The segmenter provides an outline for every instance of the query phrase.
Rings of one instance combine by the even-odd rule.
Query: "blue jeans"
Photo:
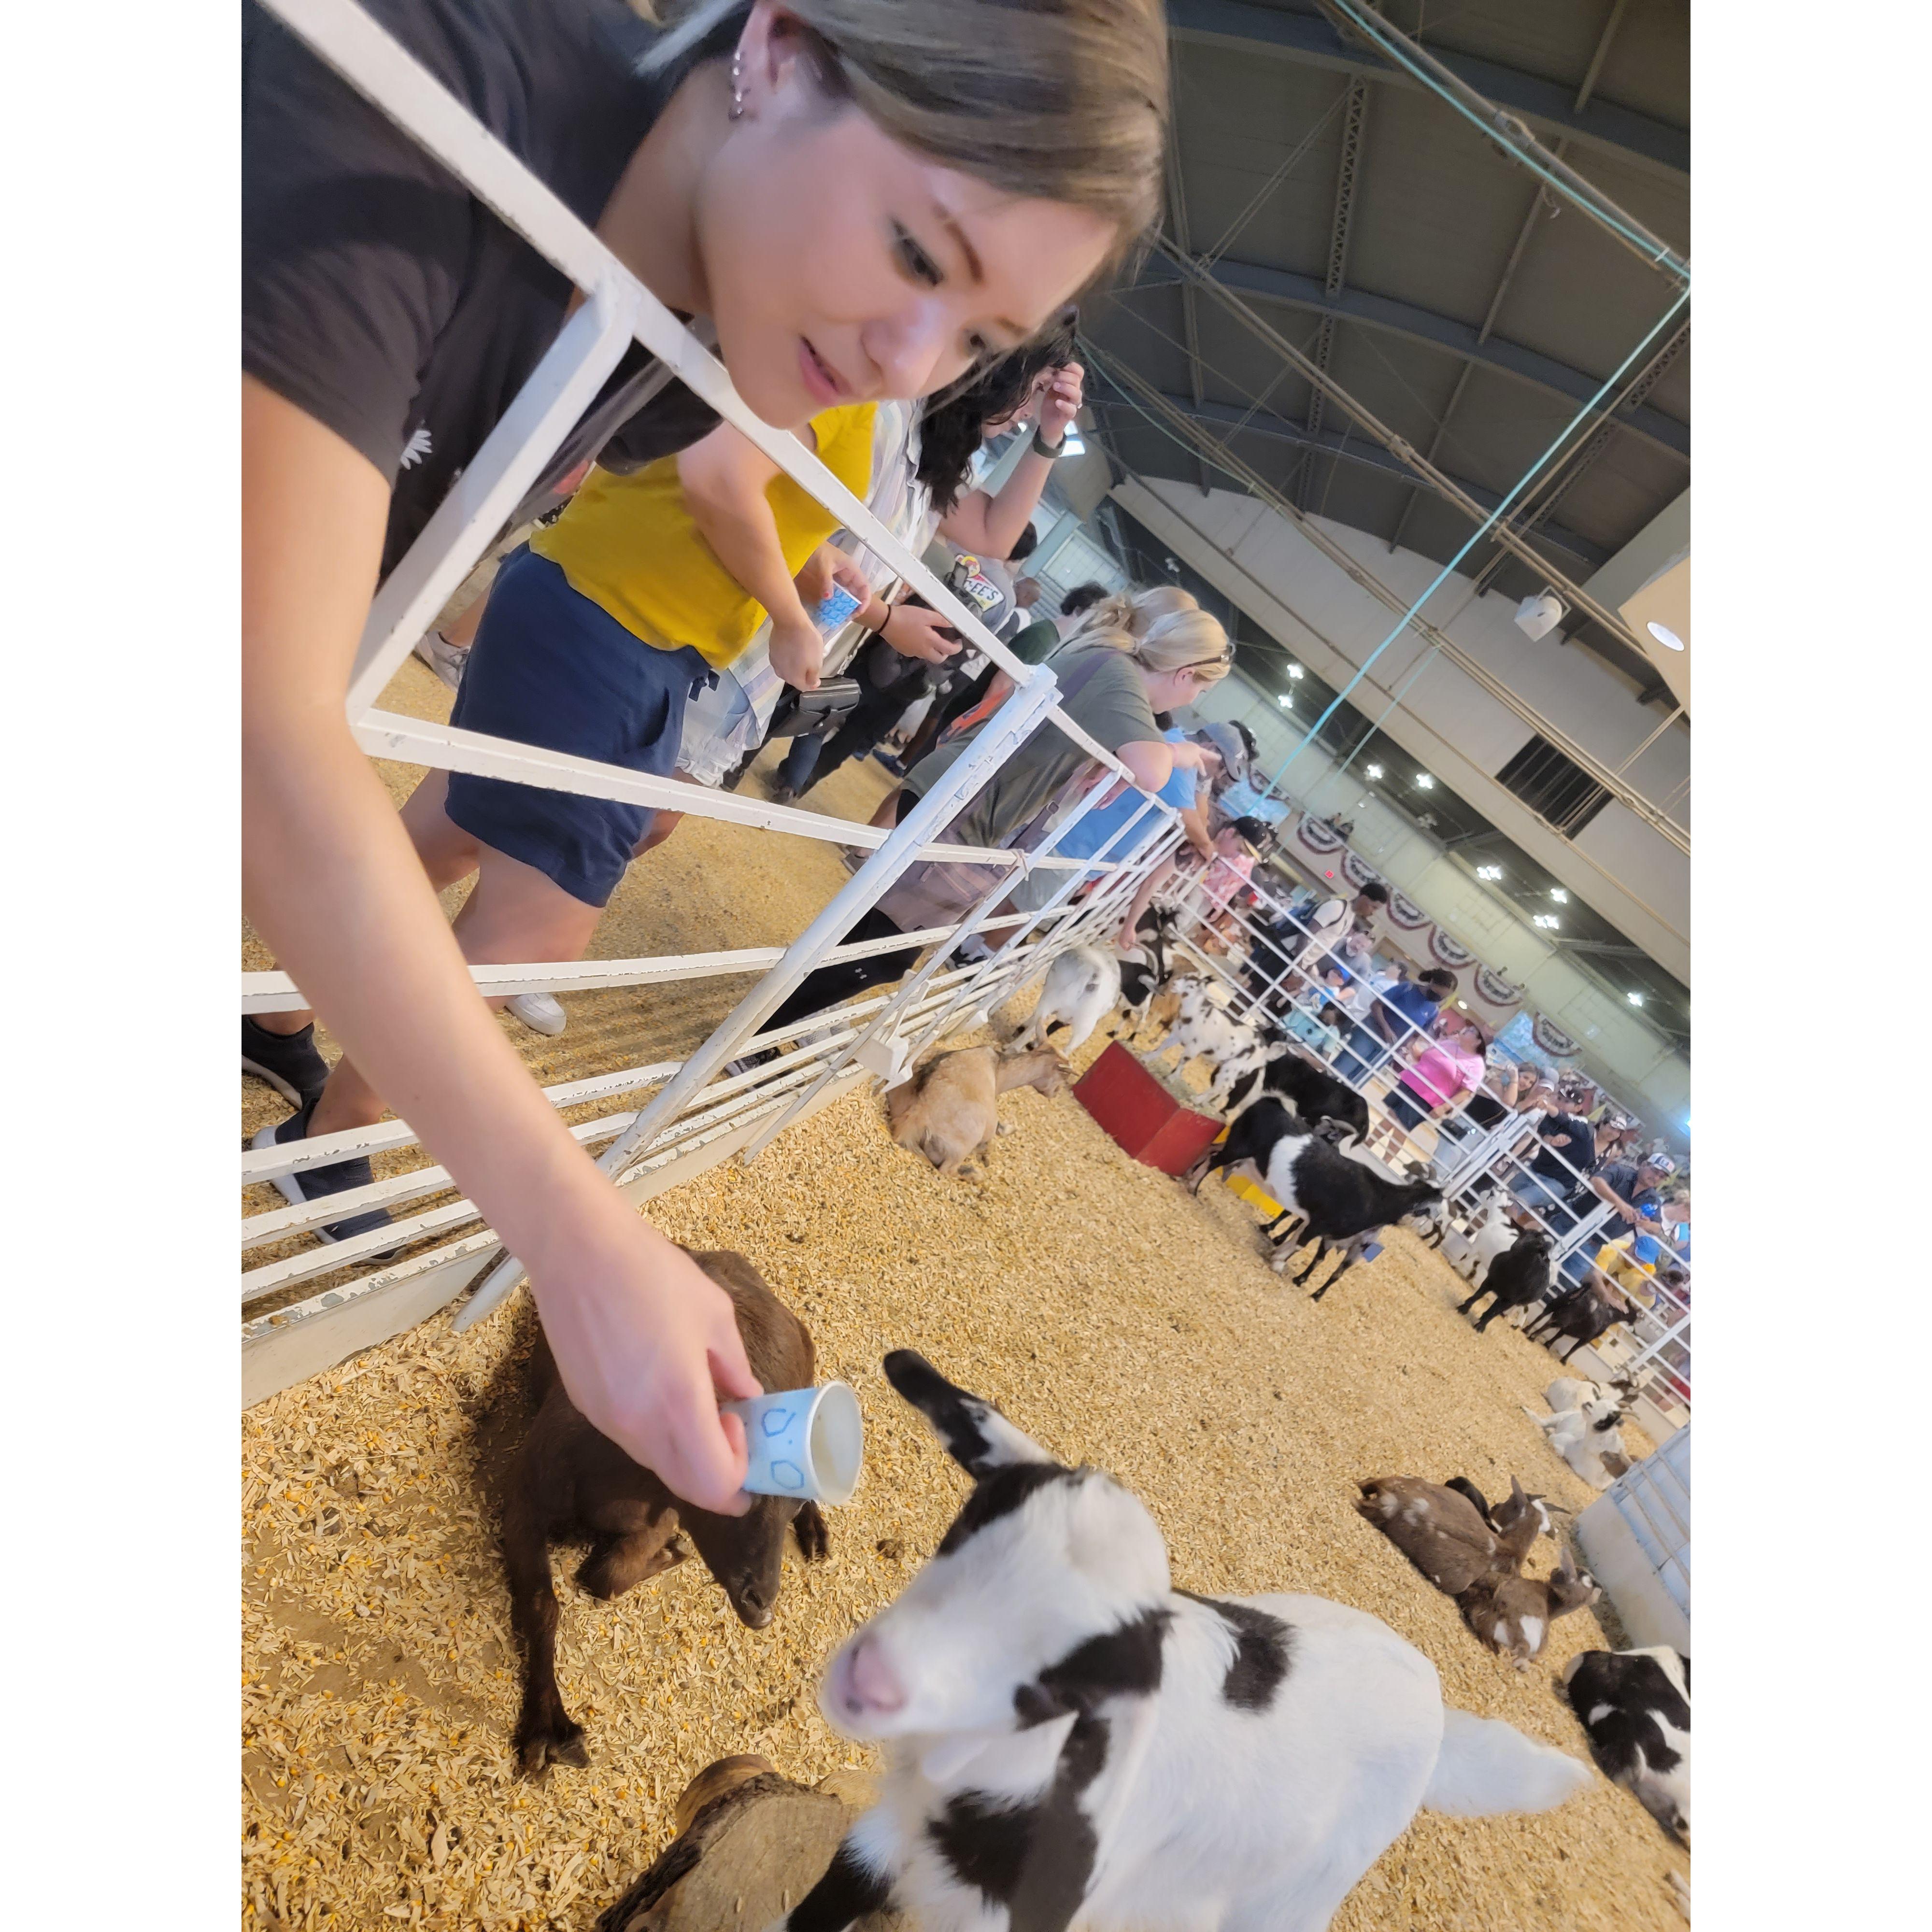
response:
[[[811,783],[824,740],[823,733],[794,736],[777,770],[778,782],[795,793],[802,793]]]

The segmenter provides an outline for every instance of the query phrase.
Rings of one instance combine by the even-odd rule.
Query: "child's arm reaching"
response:
[[[818,688],[824,644],[804,604],[786,562],[766,489],[781,472],[751,441],[728,424],[722,424],[677,457],[680,482],[686,504],[698,530],[726,570],[770,616],[770,662],[785,682],[803,691]],[[800,440],[815,451],[815,439],[808,425],[797,432]]]

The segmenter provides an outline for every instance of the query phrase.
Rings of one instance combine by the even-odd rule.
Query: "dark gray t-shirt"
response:
[[[351,443],[393,482],[382,573],[407,549],[555,339],[574,290],[567,279],[271,16],[248,4],[242,20],[243,369]],[[620,0],[362,0],[368,11],[587,223],[595,224],[621,173],[690,64],[728,50],[738,16],[675,72],[640,78],[635,68],[656,34]],[[641,392],[656,362],[634,344],[549,471],[556,478],[603,448],[623,468],[688,447],[716,423],[716,412],[676,380],[632,412],[622,406],[626,390]]]
[[[950,830],[964,844],[1000,848],[1052,802],[1059,790],[1089,759],[1088,754],[1048,720],[1042,722],[974,798]],[[1124,652],[1106,645],[1088,645],[1061,651],[1047,660],[1064,689],[1070,689],[1089,656],[1098,655],[1084,682],[1061,702],[1068,716],[1111,752],[1131,742],[1160,742],[1138,664]],[[906,788],[922,796],[987,726],[982,724],[964,740],[933,751],[906,776]]]

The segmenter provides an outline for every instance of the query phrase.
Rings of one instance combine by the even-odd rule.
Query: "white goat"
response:
[[[893,1906],[928,1932],[1317,1932],[1420,1806],[1465,1816],[1554,1807],[1589,1781],[1584,1765],[1501,1724],[1445,1708],[1429,1660],[1375,1617],[1315,1597],[1278,1594],[1226,1602],[1173,1589],[1162,1538],[1144,1506],[1104,1472],[1060,1465],[989,1405],[951,1384],[919,1355],[899,1350],[884,1359],[887,1378],[922,1412],[976,1485],[924,1570],[834,1657],[819,1694],[826,1717],[847,1738],[882,1744],[887,1760],[880,1802],[854,1826],[821,1880],[781,1924],[789,1932],[839,1932],[868,1912]]]
[[[1547,1418],[1539,1418],[1526,1407],[1555,1450],[1581,1479],[1601,1491],[1628,1467],[1618,1430],[1623,1412],[1622,1404],[1616,1396],[1601,1396]]]
[[[1640,1393],[1634,1382],[1627,1374],[1614,1375],[1608,1387],[1586,1377],[1559,1376],[1544,1390],[1544,1399],[1554,1414],[1580,1409],[1586,1402],[1614,1397],[1625,1406]]]
[[[1060,1044],[1060,1051],[1069,1056],[1078,1050],[1120,1000],[1121,963],[1118,954],[1093,946],[1077,946],[1058,956],[1048,969],[1041,994],[1030,1018],[1011,1042],[1012,1050],[1021,1051],[1047,1044],[1047,1033],[1057,1024],[1069,1028],[1071,1037]]]
[[[1216,1070],[1205,1099],[1211,1108],[1223,1106],[1232,1088],[1244,1075],[1259,1070],[1268,1058],[1271,1043],[1256,1028],[1234,1018],[1223,1004],[1230,996],[1218,983],[1197,976],[1172,982],[1179,998],[1174,1024],[1158,1046],[1139,1058],[1153,1070],[1166,1071],[1162,1064],[1172,1048],[1180,1054],[1172,1070],[1178,1076],[1197,1058],[1206,1058]]]

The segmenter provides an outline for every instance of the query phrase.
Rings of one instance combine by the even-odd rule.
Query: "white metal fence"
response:
[[[1388,1094],[1400,1074],[1403,1047],[1428,1040],[1424,1030],[1398,1015],[1395,1045],[1376,1041],[1371,1063],[1359,1042],[1363,1026],[1353,1026],[1329,1061],[1330,1070],[1366,1100],[1372,1122],[1394,1127],[1403,1146],[1430,1166],[1452,1208],[1473,1206],[1484,1182],[1503,1190],[1533,1172],[1532,1161],[1545,1160],[1560,1170],[1547,1188],[1568,1197],[1584,1186],[1587,1177],[1557,1149],[1532,1140],[1534,1117],[1514,1113],[1486,1128],[1469,1115],[1467,1096],[1431,1123],[1436,1142],[1426,1147],[1388,1110]],[[1179,945],[1229,992],[1228,1010],[1238,1016],[1282,1020],[1292,1000],[1288,983],[1297,977],[1298,958],[1308,979],[1319,973],[1318,958],[1341,934],[1319,935],[1253,882],[1226,894],[1210,891],[1205,869],[1181,878],[1160,899],[1180,914]],[[1676,1290],[1659,1276],[1652,1278],[1652,1307],[1634,1302],[1628,1348],[1599,1351],[1634,1377],[1663,1410],[1690,1408],[1690,1311],[1688,1287]],[[1553,1276],[1586,1282],[1589,1258],[1620,1232],[1610,1204],[1598,1201],[1581,1212],[1530,1190],[1517,1203],[1552,1237]],[[1249,945],[1244,970],[1231,970],[1227,958],[1192,935],[1210,924]],[[1240,890],[1251,891],[1276,925],[1264,928],[1238,902]],[[1282,962],[1273,974],[1256,968],[1256,957]],[[1311,1003],[1317,1014],[1326,995]],[[1690,1265],[1678,1259],[1688,1280]]]
[[[620,1069],[548,1090],[559,1108],[608,1100],[614,1108],[572,1128],[620,1190],[639,1201],[737,1151],[750,1158],[788,1126],[868,1078],[892,1076],[946,1032],[987,1013],[1070,944],[1114,929],[1141,882],[1180,836],[1172,808],[1144,793],[1126,836],[1138,845],[1111,865],[1058,858],[1053,848],[1100,796],[1090,787],[1035,849],[1024,853],[934,842],[1031,731],[1054,729],[1130,784],[1132,774],[1060,710],[1052,670],[1023,664],[796,437],[762,423],[739,400],[723,368],[571,211],[352,0],[264,0],[268,9],[570,279],[586,298],[374,602],[353,670],[346,708],[358,743],[372,756],[656,808],[862,849],[871,856],[790,946],[626,960],[493,965],[472,969],[482,994],[637,987],[754,973],[760,976],[704,1042],[683,1058]],[[494,542],[634,338],[850,530],[1014,680],[1015,690],[944,776],[889,830],[718,792],[377,709],[380,694],[428,626]],[[276,1212],[244,1216],[244,1254],[374,1207],[417,1210],[367,1234],[244,1269],[244,1310],[404,1246],[418,1252],[244,1321],[244,1401],[253,1401],[414,1324],[476,1280],[500,1246],[469,1199],[452,1198],[447,1172],[434,1166]],[[928,857],[987,868],[987,891],[958,925],[845,945],[844,934],[912,865]],[[902,985],[776,1030],[766,1021],[814,968],[910,946],[930,950]],[[244,1154],[243,1185],[416,1143],[398,1120]],[[1062,874],[1059,891],[1038,914],[992,916],[1015,884],[1036,869]],[[244,1011],[292,1010],[308,1004],[285,974],[244,975]],[[498,1304],[521,1278],[515,1259],[503,1256],[458,1318],[466,1325]],[[1000,940],[984,961],[949,965],[958,941],[976,933]],[[721,1078],[728,1061],[765,1045],[784,1049],[754,1071]]]

